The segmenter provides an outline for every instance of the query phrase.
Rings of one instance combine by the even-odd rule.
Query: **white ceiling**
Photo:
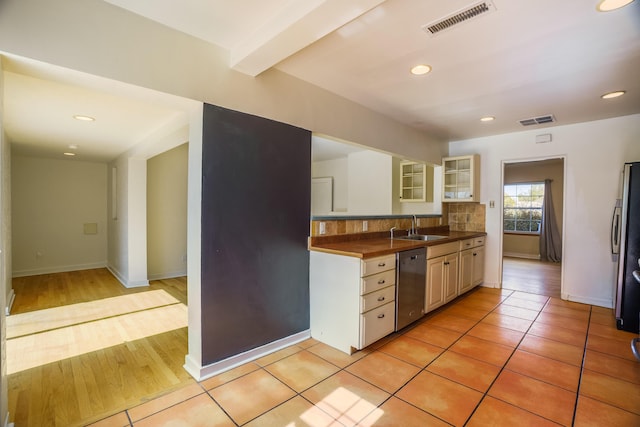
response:
[[[4,81],[4,129],[12,144],[12,153],[45,157],[62,158],[64,152],[75,152],[77,159],[88,161],[108,161],[144,142],[147,137],[153,134],[168,135],[188,124],[188,113],[193,101],[55,66],[10,55],[3,55]],[[73,115],[83,115],[97,118],[92,122],[74,120]],[[78,146],[71,150],[70,145]]]
[[[172,0],[104,0],[113,4],[225,48],[230,52],[230,67],[253,76],[273,67],[354,101],[397,120],[448,140],[455,140],[594,120],[640,113],[640,0],[615,11],[603,13],[595,11],[598,0],[492,0],[495,11],[462,23],[433,36],[426,34],[422,26],[478,2],[471,0],[182,0],[179,4]],[[6,129],[11,139],[25,146],[38,146],[43,136],[29,134],[33,119],[24,116],[35,109],[25,107],[39,101],[25,88],[35,86],[52,97],[42,107],[51,112],[51,104],[71,96],[91,100],[92,94],[81,90],[94,90],[89,83],[82,87],[27,70],[16,63],[8,68],[5,93]],[[129,105],[125,91],[121,91],[122,99],[111,99],[118,125],[107,125],[104,134],[114,152],[129,147],[151,130],[173,120],[179,110],[137,97]],[[40,130],[62,144],[76,139],[79,127],[98,123],[74,123],[58,136],[59,130],[48,130],[41,118],[37,118]],[[556,123],[524,128],[518,120],[549,114],[556,116]],[[433,72],[422,76],[411,75],[408,70],[419,62],[433,66]],[[622,98],[603,100],[599,96],[612,90],[627,90]],[[112,96],[108,90],[96,90],[95,99]],[[482,123],[478,119],[486,115],[495,116],[494,122]],[[89,106],[86,111],[73,110],[73,114],[92,114]],[[115,128],[123,130],[121,135],[108,134]],[[60,110],[61,117],[68,118],[72,112]]]

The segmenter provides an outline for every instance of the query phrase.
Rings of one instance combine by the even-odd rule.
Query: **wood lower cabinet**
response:
[[[425,299],[425,312],[431,311],[436,308],[452,300],[457,296],[458,288],[458,262],[459,242],[452,242],[443,244],[427,247],[427,271]]]
[[[485,250],[484,246],[485,242],[485,237],[478,237],[478,238],[461,241],[460,262],[460,268],[458,290],[458,296],[470,290],[484,281],[484,268]]]
[[[396,261],[395,254],[364,260],[358,258],[327,253],[310,251],[310,323],[311,335],[315,339],[349,354],[365,347],[393,332],[395,327]]]

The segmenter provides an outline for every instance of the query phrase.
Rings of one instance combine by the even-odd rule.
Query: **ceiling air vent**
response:
[[[524,119],[519,121],[521,125],[526,126],[527,126],[550,123],[555,122],[555,119],[553,115],[544,115],[546,116],[541,116],[532,118]]]
[[[475,3],[465,8],[445,17],[431,23],[422,26],[422,29],[432,36],[436,34],[468,20],[496,10],[495,7],[491,1],[482,1],[484,2]]]

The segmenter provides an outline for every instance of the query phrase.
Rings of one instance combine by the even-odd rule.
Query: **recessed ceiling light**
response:
[[[485,116],[480,119],[480,121],[485,122],[490,122],[495,120],[495,117],[491,116]]]
[[[411,69],[411,73],[415,75],[421,75],[429,73],[432,69],[431,66],[424,64],[420,64],[415,66]]]
[[[606,12],[618,9],[634,1],[635,0],[601,0],[599,4],[596,7],[597,10],[601,12]]]
[[[70,152],[64,152],[63,154],[66,156],[74,156],[77,154]]]
[[[95,118],[89,116],[83,115],[74,115],[73,118],[77,120],[84,121],[95,121]]]
[[[610,92],[602,95],[601,98],[604,99],[609,99],[618,97],[623,95],[627,92],[625,91],[613,91],[615,92]]]

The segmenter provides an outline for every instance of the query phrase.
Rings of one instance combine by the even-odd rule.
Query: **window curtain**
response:
[[[544,192],[543,209],[540,233],[540,257],[542,261],[561,262],[562,244],[561,237],[556,220],[552,199],[551,186],[551,180],[547,179],[544,182]]]

